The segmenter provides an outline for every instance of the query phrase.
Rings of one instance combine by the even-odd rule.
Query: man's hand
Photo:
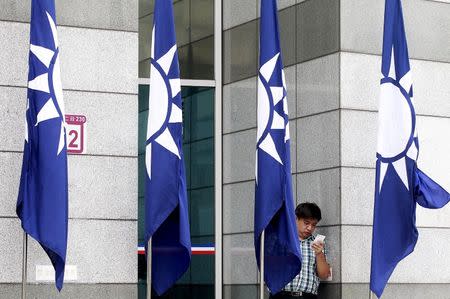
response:
[[[322,253],[323,253],[324,247],[324,243],[322,242],[313,242],[311,246],[311,247],[315,253],[316,255],[316,256]]]
[[[311,247],[315,253],[316,257],[317,266],[316,270],[318,275],[320,279],[326,279],[331,275],[330,268],[329,264],[327,263],[325,255],[323,249],[324,251],[324,242],[313,242],[311,246]]]

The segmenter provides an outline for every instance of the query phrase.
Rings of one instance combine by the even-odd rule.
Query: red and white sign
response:
[[[86,117],[82,115],[71,115],[65,114],[66,127],[67,149],[67,153],[76,154],[80,154],[84,152],[85,148],[85,129]]]
[[[213,246],[193,246],[192,245],[191,250],[192,255],[214,255],[215,253],[215,247]],[[145,247],[143,246],[138,246],[138,255],[145,255]]]

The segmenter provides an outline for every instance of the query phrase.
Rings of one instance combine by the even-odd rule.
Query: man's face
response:
[[[299,237],[302,239],[305,239],[312,235],[316,228],[318,221],[317,219],[309,218],[297,218],[296,220]]]

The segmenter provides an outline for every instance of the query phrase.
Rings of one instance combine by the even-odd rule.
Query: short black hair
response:
[[[309,202],[305,202],[300,204],[296,207],[295,212],[297,219],[303,218],[304,219],[311,218],[316,220],[319,221],[321,220],[321,211],[317,204]]]

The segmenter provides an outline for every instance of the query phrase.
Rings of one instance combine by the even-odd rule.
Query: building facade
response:
[[[146,259],[136,249],[143,245],[144,203],[144,158],[149,86],[149,63],[154,0],[100,1],[56,1],[61,49],[61,72],[67,114],[86,115],[86,149],[82,155],[69,155],[69,238],[67,263],[73,271],[59,296],[52,282],[39,280],[43,265],[50,265],[47,256],[32,239],[28,243],[27,290],[30,298],[146,298]],[[321,207],[323,215],[318,231],[325,235],[333,274],[331,280],[322,283],[319,298],[340,299],[369,298],[370,250],[371,246],[378,102],[383,24],[384,1],[351,0],[278,0],[282,52],[288,90],[294,199],[298,202],[313,201]],[[194,248],[214,247],[215,251],[195,251],[189,270],[163,298],[240,299],[257,299],[259,283],[253,244],[253,227],[259,16],[259,0],[173,0],[182,84],[184,139],[192,244]],[[20,298],[22,275],[22,232],[15,210],[23,148],[23,120],[26,98],[30,1],[0,0],[0,64],[0,223],[0,298]],[[421,148],[419,167],[450,191],[450,38],[450,2],[446,0],[403,0],[403,7],[413,78],[414,94]],[[398,265],[382,298],[450,298],[450,210],[449,206],[439,210],[417,209],[418,242],[415,251]]]
[[[339,298],[350,299],[369,298],[370,254],[371,246],[376,153],[377,119],[384,9],[384,1],[348,0],[309,0],[305,1],[278,1],[281,40],[288,90],[293,181],[297,202],[314,201],[323,209],[323,218],[317,231],[327,236],[333,279],[322,284],[319,298]],[[256,138],[256,114],[259,1],[225,1],[223,7],[223,242],[223,298],[257,298],[258,273],[253,250],[254,145]],[[450,4],[446,1],[403,1],[405,23],[412,69],[415,101],[421,150],[418,164],[448,190],[450,186],[449,173],[450,144],[445,139],[449,137],[450,121],[449,90],[446,83],[450,75],[450,31]],[[416,209],[419,238],[415,251],[398,265],[382,298],[450,298],[450,274],[448,260],[449,215],[450,206],[439,210]]]
[[[69,226],[67,263],[75,273],[66,274],[66,282],[59,296],[52,281],[40,281],[50,261],[40,246],[30,238],[28,243],[27,298],[137,298],[137,266],[136,250],[137,238],[137,215],[138,157],[137,153],[138,99],[137,95],[138,41],[137,1],[55,1],[61,57],[61,72],[66,114],[84,115],[86,119],[85,154],[68,156],[69,182]],[[8,1],[0,1],[0,42],[2,46],[0,57],[0,114],[2,119],[0,123],[0,229],[0,298],[9,299],[21,298],[23,247],[21,225],[15,213],[15,203],[18,191],[24,138],[24,119],[26,104],[28,68],[30,1]]]

